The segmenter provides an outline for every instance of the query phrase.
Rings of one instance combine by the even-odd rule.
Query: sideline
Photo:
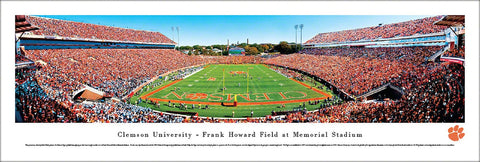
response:
[[[124,100],[128,98],[130,98],[137,92],[143,88],[143,87],[156,80],[161,76],[162,76],[162,78],[173,72],[180,70],[187,69],[187,68],[191,68],[206,65],[204,64],[197,64],[199,65],[195,65],[174,70],[169,71],[165,73],[158,75],[154,77],[148,81],[142,84],[133,90],[127,95],[123,97],[122,96],[122,100]]]
[[[149,96],[168,87],[180,81],[182,81],[182,79],[178,79],[180,80],[176,80],[164,86],[149,93],[145,95],[140,97],[141,99],[145,99]]]

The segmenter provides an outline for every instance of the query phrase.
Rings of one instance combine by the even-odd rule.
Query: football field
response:
[[[266,115],[270,115],[272,111],[290,111],[310,101],[320,101],[333,96],[332,93],[325,89],[319,89],[311,87],[312,83],[305,83],[284,76],[272,70],[261,64],[244,64],[242,65],[208,65],[203,69],[192,75],[182,80],[178,80],[171,82],[166,82],[139,95],[142,100],[147,100],[151,103],[144,102],[140,104],[163,112],[193,112],[206,117],[233,117],[237,118],[250,117],[252,112],[254,117],[263,117]],[[231,105],[237,100],[237,107],[224,105]],[[307,106],[307,109],[311,110],[315,109],[315,106]],[[179,107],[180,103],[187,106]],[[133,96],[132,100],[139,98]],[[208,105],[208,109],[205,109],[205,105]]]

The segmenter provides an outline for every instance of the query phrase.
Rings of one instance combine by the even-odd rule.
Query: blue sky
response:
[[[294,26],[297,24],[304,24],[302,41],[304,42],[320,33],[375,26],[381,23],[386,24],[400,22],[427,17],[435,15],[37,15],[39,16],[88,23],[127,28],[160,32],[181,45],[201,45],[226,44],[229,38],[230,43],[245,42],[248,38],[250,43],[277,43],[281,41],[295,42],[295,31]],[[180,41],[178,41],[176,30],[174,35],[171,28],[179,26]],[[300,42],[300,33],[298,33],[297,41]]]

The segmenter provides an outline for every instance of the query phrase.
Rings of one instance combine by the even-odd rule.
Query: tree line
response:
[[[267,53],[278,52],[282,54],[289,54],[298,52],[301,48],[300,44],[289,43],[285,41],[282,41],[278,44],[256,44],[258,43],[250,44],[245,43],[235,44],[230,44],[229,48],[239,47],[245,49],[245,55],[258,55],[261,53]],[[198,45],[188,46],[184,46],[176,47],[176,49],[182,51],[186,51],[187,54],[192,55],[208,55],[215,56],[228,55],[227,45],[220,45],[216,45],[204,46]]]

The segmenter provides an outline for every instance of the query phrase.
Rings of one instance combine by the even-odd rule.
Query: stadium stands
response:
[[[30,23],[40,28],[41,29],[33,31],[32,30],[33,34],[47,36],[56,36],[76,38],[97,39],[108,40],[112,40],[132,42],[164,43],[168,43],[175,44],[174,42],[159,32],[155,32],[138,30],[122,28],[99,25],[77,22],[62,20],[32,16],[26,16],[26,20]]]
[[[18,84],[22,85],[16,91],[17,103],[28,102],[27,107],[18,104],[17,109],[21,110],[22,114],[28,114],[32,111],[38,111],[44,105],[51,105],[55,112],[61,111],[71,115],[67,119],[54,117],[50,114],[47,118],[41,115],[24,119],[25,122],[171,122],[170,118],[177,122],[181,122],[181,119],[174,116],[169,117],[166,119],[151,119],[152,114],[143,117],[143,113],[147,112],[151,113],[152,109],[139,107],[123,103],[112,103],[108,104],[96,103],[92,105],[77,104],[72,102],[71,96],[73,91],[77,90],[87,85],[97,88],[111,94],[115,97],[119,97],[125,95],[146,80],[159,74],[172,70],[197,64],[203,63],[203,60],[197,56],[188,56],[174,50],[130,49],[76,49],[64,50],[57,49],[53,50],[37,50],[27,51],[30,58],[45,61],[45,65],[36,64],[41,67],[33,78],[29,78],[30,81],[23,83],[19,80],[25,79],[22,74],[29,72],[34,73],[34,71],[18,70]],[[162,116],[154,112],[153,116]],[[41,92],[40,97],[36,94]],[[103,108],[103,112],[98,110]],[[116,118],[120,115],[122,118]],[[114,118],[111,116],[118,115]],[[33,102],[37,104],[29,104]],[[137,113],[141,113],[140,117]]]
[[[59,100],[55,100],[48,97],[46,93],[37,83],[34,78],[30,78],[15,88],[15,104],[16,110],[20,112],[22,119],[22,121],[27,122],[80,122],[71,111],[60,103]]]
[[[15,15],[15,32],[18,33],[29,31],[36,30],[39,28],[35,26],[34,26],[26,21],[26,16],[24,15]]]
[[[465,122],[465,104],[462,84],[464,76],[463,66],[456,64],[447,64],[433,65],[437,67],[426,71],[428,78],[424,78],[413,83],[412,89],[400,100],[396,102],[392,101],[382,102],[372,102],[368,103],[351,101],[343,104],[320,109],[316,111],[305,113],[297,112],[289,114],[285,117],[286,122],[321,122],[325,123],[334,122],[351,123],[390,122],[407,122],[420,123],[433,122],[437,123],[442,122]]]
[[[19,64],[33,62],[24,56],[20,54],[16,54],[15,57],[15,64],[17,65]]]
[[[34,62],[26,57],[25,54],[25,49],[22,47],[21,46],[15,54],[15,68],[27,68],[32,65],[34,64]]]
[[[418,64],[425,62],[427,57],[442,49],[442,46],[415,46],[413,47],[389,47],[367,48],[320,48],[304,49],[301,53],[318,55],[333,56],[337,56],[358,58],[362,57],[372,59],[387,59],[392,61],[396,60],[404,62],[410,62]]]
[[[375,48],[342,48],[308,49],[303,52],[314,55],[305,55],[297,54],[278,57],[267,60],[264,63],[288,67],[307,72],[318,77],[322,78],[348,93],[355,95],[360,95],[384,84],[395,78],[398,78],[402,72],[412,68],[424,62],[426,58],[442,48],[439,46],[429,46],[425,47],[397,47]]]
[[[17,86],[22,84],[33,75],[34,75],[35,71],[35,69],[31,68],[18,68],[20,69],[15,69],[15,87],[17,87]]]
[[[396,37],[409,36],[417,34],[423,34],[441,32],[447,28],[443,26],[437,26],[433,24],[436,21],[443,17],[441,16],[434,16],[436,17],[431,17],[403,22],[391,24],[380,26],[371,27],[349,30],[325,33],[321,33],[317,35],[311,39],[305,42],[305,44],[318,43],[346,42],[356,41],[363,40],[372,40],[380,38],[391,38]]]
[[[443,56],[450,57],[454,57],[465,58],[465,48],[463,47],[459,49],[453,48],[455,49],[450,49],[450,50],[444,53],[443,52]]]
[[[359,95],[364,93],[372,89],[387,83],[390,78],[398,77],[405,64],[400,63],[387,60],[377,60],[373,61],[365,58],[358,58],[354,59],[346,57],[330,56],[322,56],[306,55],[294,54],[265,61],[267,64],[271,64],[285,66],[299,70],[304,71],[324,79],[339,88],[350,94]]]
[[[35,61],[40,60],[48,64],[43,65],[38,76],[39,84],[52,88],[57,91],[62,91],[67,94],[71,94],[74,90],[78,90],[84,84],[105,92],[109,95],[120,98],[124,96],[142,83],[153,77],[171,70],[203,63],[203,60],[197,56],[189,56],[174,50],[158,49],[52,49],[48,50],[29,50],[27,56]]]
[[[443,48],[442,46],[418,46],[412,47],[344,48],[313,48],[300,51],[304,54],[281,55],[267,59],[253,56],[189,56],[175,50],[167,49],[63,49],[29,50],[15,56],[16,63],[33,61],[39,69],[29,68],[16,69],[15,96],[16,109],[21,119],[15,121],[32,122],[89,122],[112,123],[201,123],[205,122],[218,123],[274,123],[297,122],[339,122],[343,123],[368,122],[465,122],[464,69],[460,64],[425,62],[427,58]],[[185,68],[209,63],[220,64],[262,63],[295,69],[323,79],[344,92],[357,96],[383,85],[389,83],[404,91],[406,95],[396,101],[391,100],[378,102],[349,101],[342,104],[319,105],[317,111],[285,111],[282,116],[267,116],[263,118],[231,119],[222,119],[206,117],[187,116],[162,112],[120,101],[116,102],[111,101],[87,103],[72,103],[72,93],[87,86],[104,92],[109,96],[120,98],[127,96],[142,85],[153,86],[148,81],[159,75]],[[157,43],[175,43],[160,33],[59,20],[29,16],[25,20],[41,29],[32,32],[37,35]],[[442,32],[446,27],[433,25],[441,16],[373,27],[320,34],[305,43],[318,43],[347,42]],[[284,68],[270,67],[282,74],[302,80],[304,75]],[[464,46],[458,50],[454,49],[442,55],[446,56],[464,57]],[[172,79],[178,79],[196,70],[194,69],[179,70]]]
[[[277,57],[264,62],[270,64],[297,69],[325,79],[346,92],[356,95],[363,93],[388,82],[402,89],[407,94],[397,101],[370,102],[350,101],[340,105],[336,105],[309,112],[291,112],[281,119],[287,122],[413,122],[417,123],[424,122],[464,122],[465,103],[464,98],[464,68],[461,64],[445,63],[426,63],[426,58],[444,48],[440,46],[426,46],[410,47],[350,48],[314,48],[306,49],[300,52],[310,55],[297,54]],[[406,22],[375,27],[320,34],[305,43],[320,43],[343,42],[388,38],[399,36],[407,36],[415,34],[425,34],[444,31],[445,27],[433,26],[433,22],[437,20],[442,17],[440,16]],[[446,56],[464,57],[463,47],[458,50],[452,50],[442,55]],[[408,30],[404,29],[410,26],[415,26]]]

